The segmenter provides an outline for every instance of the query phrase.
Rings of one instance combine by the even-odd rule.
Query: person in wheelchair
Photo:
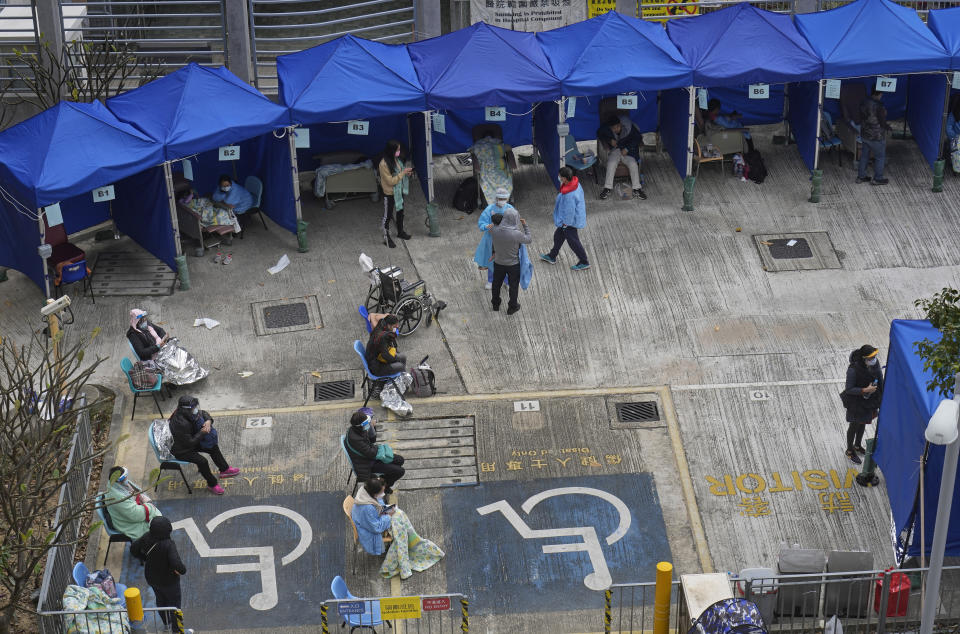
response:
[[[406,356],[397,352],[397,337],[399,333],[399,318],[393,314],[389,314],[381,319],[372,330],[366,348],[366,359],[371,372],[377,376],[391,375],[405,370]]]

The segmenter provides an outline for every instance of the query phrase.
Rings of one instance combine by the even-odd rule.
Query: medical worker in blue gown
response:
[[[493,273],[492,248],[492,240],[488,230],[493,227],[492,220],[493,214],[503,214],[509,209],[515,209],[509,202],[509,192],[504,188],[499,188],[496,193],[495,202],[487,206],[478,219],[478,228],[483,232],[483,236],[475,252],[474,261],[484,274],[485,288],[489,291],[492,287]],[[526,245],[520,245],[521,285],[522,290],[528,290],[532,277],[533,267],[527,252]]]

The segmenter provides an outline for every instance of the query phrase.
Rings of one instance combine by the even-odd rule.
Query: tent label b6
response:
[[[93,190],[92,194],[94,202],[107,202],[115,199],[114,185],[108,185]]]
[[[240,156],[240,146],[236,145],[231,145],[229,146],[221,146],[218,152],[220,161],[232,161],[239,160]]]
[[[347,125],[347,133],[351,135],[360,135],[365,136],[369,134],[369,121],[361,120],[350,120]]]
[[[634,110],[638,109],[637,95],[617,95],[617,108],[623,110]]]
[[[883,92],[896,92],[897,80],[896,78],[881,76],[877,78],[876,87],[877,90]]]
[[[501,106],[487,106],[485,109],[485,121],[506,121],[506,114],[505,107]]]
[[[751,84],[749,87],[749,99],[769,99],[769,84]]]

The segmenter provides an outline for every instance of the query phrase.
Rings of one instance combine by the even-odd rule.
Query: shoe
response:
[[[484,288],[487,290],[492,290],[492,282],[489,282],[489,281],[485,283]]]
[[[541,260],[551,264],[556,264],[556,259],[548,254],[540,254],[540,258]]]
[[[223,265],[227,265],[231,263],[232,261],[232,253],[228,253],[228,255],[227,256],[223,258],[222,263]]]
[[[496,312],[498,312],[500,309],[500,305],[498,304],[492,304],[492,310]]]
[[[508,306],[507,315],[511,315],[514,314],[520,310],[520,306],[518,303],[517,305],[510,307],[509,308]]]
[[[853,450],[846,450],[846,456],[855,464],[861,464],[862,460],[857,453]]]
[[[856,182],[857,184],[871,181],[871,177],[867,176],[865,177],[857,177]]]
[[[578,271],[585,270],[590,268],[590,264],[588,263],[578,263],[570,267],[572,271]]]
[[[608,198],[611,192],[611,190],[607,188],[603,188],[600,193],[599,195],[599,199],[604,200]]]
[[[866,450],[863,446],[859,445],[855,445],[854,448],[855,451],[860,454],[865,454]]]
[[[385,494],[388,495],[392,495],[394,492],[393,488],[387,487],[385,489]]]
[[[633,192],[633,198],[641,199],[642,200],[646,200],[647,196],[645,192],[641,189],[634,189]]]
[[[889,179],[884,178],[882,179],[876,179],[873,181],[873,185],[884,185],[889,183]]]
[[[218,251],[213,259],[213,263],[216,264],[221,264],[223,259],[223,257],[222,253]]]
[[[398,231],[397,236],[399,239],[408,240],[412,238],[412,236],[411,235],[407,233],[402,231]]]
[[[384,240],[384,244],[390,248],[395,248],[396,246],[395,242],[389,237],[388,237]]]
[[[210,492],[216,495],[223,495],[225,492],[224,488],[220,485],[218,484],[211,487],[209,488]]]
[[[221,479],[226,478],[233,477],[239,474],[240,470],[235,467],[231,467],[221,472],[220,471],[219,476]]]

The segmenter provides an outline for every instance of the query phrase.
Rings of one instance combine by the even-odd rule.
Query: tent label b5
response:
[[[618,95],[617,100],[617,108],[621,110],[638,110],[637,95]]]

